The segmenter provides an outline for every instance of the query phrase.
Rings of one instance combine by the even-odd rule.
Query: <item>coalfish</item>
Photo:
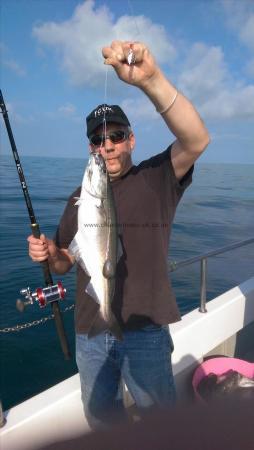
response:
[[[111,306],[115,288],[115,278],[116,268],[119,252],[116,213],[113,194],[104,159],[99,153],[91,153],[83,178],[80,197],[76,203],[78,207],[78,230],[74,238],[69,247],[70,252],[90,278],[86,291],[100,306],[98,313],[104,329],[109,329],[118,339],[122,339],[122,333],[115,316],[112,311]],[[101,331],[96,329],[97,315],[89,331],[88,335],[93,336]]]

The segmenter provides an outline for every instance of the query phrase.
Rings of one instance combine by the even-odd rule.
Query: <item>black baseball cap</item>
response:
[[[100,126],[103,122],[105,117],[106,122],[117,123],[126,126],[130,126],[129,120],[121,108],[117,105],[111,105],[103,104],[98,106],[86,117],[87,129],[87,137],[89,138],[93,133],[99,125]]]

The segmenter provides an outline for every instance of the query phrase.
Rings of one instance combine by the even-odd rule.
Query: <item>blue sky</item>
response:
[[[104,102],[106,71],[100,49],[115,39],[143,41],[148,45],[162,69],[179,90],[192,100],[209,129],[212,141],[199,162],[234,163],[254,163],[254,0],[248,0],[106,0],[86,0],[1,0],[1,30],[0,41],[1,63],[1,88],[7,105],[16,143],[21,155],[79,157],[87,157],[87,142],[85,134],[85,116],[97,105]],[[125,109],[137,137],[137,141],[134,159],[138,161],[163,150],[174,138],[148,100],[137,88],[128,86],[117,79],[113,69],[109,68],[107,74],[106,102],[110,104],[118,103]],[[5,154],[10,152],[9,143],[1,120],[1,145]]]

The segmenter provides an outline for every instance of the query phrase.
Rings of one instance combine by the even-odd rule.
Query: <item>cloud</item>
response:
[[[154,23],[148,18],[144,16],[131,16],[125,15],[116,19],[107,6],[95,7],[95,0],[88,0],[77,6],[69,19],[62,22],[48,22],[36,25],[33,29],[33,35],[41,45],[50,47],[55,50],[62,68],[66,73],[71,83],[77,86],[98,87],[103,87],[106,79],[112,95],[116,86],[121,86],[112,69],[106,76],[108,68],[104,66],[100,49],[114,40],[140,40],[146,42],[160,65],[175,62],[170,68],[170,74],[174,73],[174,80],[181,91],[193,101],[203,118],[221,119],[254,117],[254,111],[251,107],[254,103],[254,86],[243,79],[234,78],[231,74],[223,50],[220,46],[209,46],[201,42],[193,42],[179,43],[179,50],[174,46],[164,27]],[[237,2],[222,0],[226,14],[228,24],[236,30],[242,43],[247,46],[251,53],[254,48],[254,14],[249,6],[250,2]],[[129,97],[121,103],[128,113],[137,122],[145,119],[156,120],[157,116],[153,107],[145,96],[142,100],[139,95],[134,97],[130,90]],[[75,117],[72,105],[64,105],[56,113],[68,116]],[[254,72],[254,56],[247,64],[249,74]],[[238,6],[243,4],[248,6]]]
[[[68,121],[70,121],[78,123],[83,123],[84,119],[84,118],[78,115],[76,107],[72,104],[71,103],[67,103],[65,104],[60,106],[54,111],[50,111],[45,113],[46,117],[51,120],[57,120],[68,119]]]
[[[0,54],[2,62],[2,65],[10,70],[20,77],[24,77],[26,74],[26,70],[19,63],[8,56],[9,50],[7,46],[2,42],[0,42]]]
[[[110,43],[114,40],[142,40],[148,45],[160,64],[174,59],[176,52],[163,26],[152,23],[152,21],[144,16],[139,16],[133,17],[125,15],[116,20],[109,10],[106,6],[96,7],[94,0],[87,0],[76,7],[71,18],[61,23],[49,22],[34,26],[33,31],[33,36],[36,37],[40,44],[46,45],[55,49],[58,53],[59,57],[62,61],[62,67],[67,73],[72,84],[77,85],[85,85],[95,87],[103,85],[105,78],[105,69],[101,52],[102,47]]]
[[[72,116],[76,111],[76,107],[73,105],[69,103],[68,103],[64,105],[59,107],[58,110],[59,113],[64,115],[65,116]]]
[[[7,47],[4,43],[0,41],[0,54],[2,54],[7,51]]]
[[[233,77],[226,62],[225,55],[221,47],[217,46],[209,46],[199,42],[185,48],[188,56],[184,59],[183,55],[178,56],[182,61],[178,69],[178,76],[176,76],[176,86],[182,92],[194,103],[202,117],[205,119],[225,120],[235,118],[254,118],[254,84],[249,84],[242,80],[238,80]],[[129,116],[133,118],[134,122],[139,122],[149,120],[155,120],[159,117],[150,101],[146,97],[132,96],[122,102],[122,106]]]
[[[7,102],[6,105],[7,112],[11,122],[13,122],[17,124],[22,124],[22,125],[26,124],[30,124],[36,121],[34,115],[24,116],[24,114],[19,114],[16,109],[17,109],[14,105],[13,103]]]
[[[240,37],[242,41],[243,42],[248,46],[250,50],[254,53],[254,12],[247,20],[244,27],[240,29]]]
[[[228,26],[235,31],[240,42],[246,46],[250,53],[250,59],[246,65],[246,69],[248,74],[252,76],[254,75],[254,4],[253,0],[239,1],[226,0],[222,0]]]
[[[215,97],[210,99],[202,104],[199,109],[201,115],[207,118],[218,119],[245,118],[254,118],[253,104],[254,106],[254,85],[236,88],[233,92],[226,89],[221,90]]]
[[[55,113],[55,118],[59,118],[57,117],[63,118],[67,118],[72,121],[78,123],[83,123],[84,119],[84,118],[78,115],[77,112],[76,108],[73,104],[69,103],[66,104],[59,107],[56,114]]]
[[[252,60],[247,63],[246,67],[247,71],[250,76],[254,77],[254,57]]]
[[[26,70],[19,64],[15,61],[11,59],[4,59],[3,62],[3,66],[7,67],[9,69],[17,75],[21,77],[24,77],[26,74]]]
[[[254,13],[254,7],[253,0],[221,0],[221,3],[224,9],[226,16],[227,21],[229,26],[237,30],[239,30],[243,28],[246,22]]]
[[[200,103],[204,102],[209,97],[214,95],[222,87],[225,80],[228,77],[222,49],[219,47],[208,47],[207,45],[200,43],[195,43],[189,50],[187,59],[185,61],[182,66],[182,71],[178,78],[178,86],[185,92],[187,96],[190,96]]]
[[[177,84],[184,93],[193,101],[200,113],[205,119],[209,119],[254,118],[254,84],[249,83],[243,79],[238,79],[231,74],[223,49],[219,46],[209,46],[203,43],[194,43],[188,50],[188,56],[183,62],[180,75],[178,77]],[[251,57],[246,65],[249,74],[254,74],[254,6],[253,2],[243,1],[231,1],[224,0],[220,3],[223,5],[226,16],[226,22],[228,26],[236,32],[239,40],[249,49]]]
[[[203,117],[213,119],[247,118],[254,117],[254,85],[244,83],[244,81],[235,80],[231,75],[226,63],[224,54],[221,47],[210,47],[201,43],[196,43],[190,48],[188,57],[183,64],[181,73],[178,78],[177,85],[194,103]]]
[[[145,122],[146,120],[150,121],[151,120],[155,120],[159,118],[159,116],[155,109],[155,108],[145,95],[141,97],[129,98],[122,101],[120,105],[130,119],[133,127],[139,122]]]

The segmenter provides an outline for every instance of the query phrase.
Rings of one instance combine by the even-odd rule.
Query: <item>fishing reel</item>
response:
[[[29,287],[21,290],[20,294],[25,297],[26,301],[23,301],[20,299],[17,300],[16,305],[17,309],[21,312],[23,312],[26,306],[31,305],[36,301],[39,303],[40,308],[43,308],[54,301],[63,300],[65,296],[66,290],[60,281],[56,285],[44,287],[45,288],[37,288],[33,293]]]

